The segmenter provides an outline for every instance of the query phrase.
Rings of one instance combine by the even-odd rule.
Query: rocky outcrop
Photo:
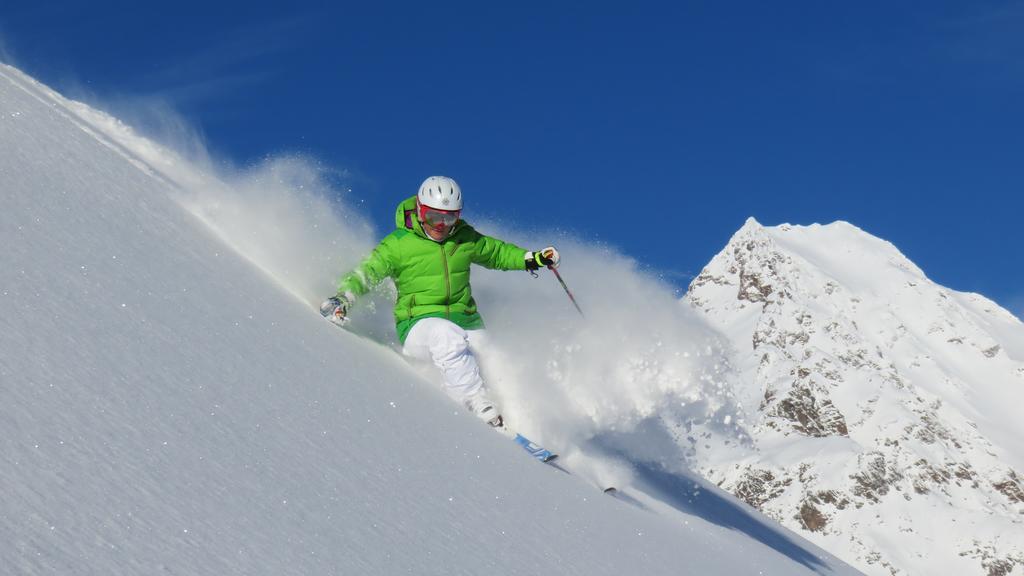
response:
[[[765,412],[768,416],[782,420],[794,431],[800,434],[813,437],[840,436],[848,436],[848,430],[845,419],[829,398],[827,391],[816,387],[813,382],[803,382],[797,381],[791,385],[783,398],[777,400],[771,391],[766,392],[764,404]],[[775,420],[767,420],[766,425],[772,427],[779,427]]]
[[[787,487],[792,483],[792,479],[778,480],[769,470],[753,468],[747,469],[741,479],[731,486],[731,491],[734,495],[756,508],[761,508],[767,502],[782,495]]]
[[[995,489],[1006,497],[1011,502],[1019,504],[1024,504],[1024,491],[1022,489],[1020,480],[1015,471],[1010,470],[1003,479],[998,480],[992,484]]]

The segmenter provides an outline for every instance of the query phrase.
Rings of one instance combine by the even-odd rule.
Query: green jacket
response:
[[[470,279],[470,265],[474,263],[491,269],[510,270],[526,270],[525,249],[479,233],[471,226],[460,219],[447,239],[440,243],[428,238],[416,216],[416,196],[399,203],[396,212],[396,229],[381,240],[375,249],[351,272],[342,277],[339,283],[339,296],[349,292],[357,296],[364,294],[389,276],[393,279],[398,292],[394,313],[399,339],[403,344],[409,331],[418,320],[430,317],[446,318],[466,329],[478,329],[484,326],[471,292]]]

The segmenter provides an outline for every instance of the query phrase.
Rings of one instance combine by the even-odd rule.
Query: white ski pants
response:
[[[412,358],[431,362],[442,370],[446,392],[462,404],[469,397],[483,391],[484,385],[479,364],[473,352],[487,340],[485,330],[466,330],[451,321],[441,318],[425,318],[415,323],[406,338],[402,354]]]

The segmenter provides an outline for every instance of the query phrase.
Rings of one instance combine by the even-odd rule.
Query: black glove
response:
[[[529,270],[536,270],[542,267],[558,268],[560,261],[560,256],[558,252],[552,245],[539,251],[526,253],[526,268]]]

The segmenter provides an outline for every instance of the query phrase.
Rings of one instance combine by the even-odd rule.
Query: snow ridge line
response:
[[[72,101],[26,76],[18,70],[3,63],[0,67],[0,75],[10,83],[64,118],[102,145],[130,163],[146,175],[155,179],[172,190],[184,196],[188,191],[183,185],[136,154],[126,145],[73,110],[69,105]],[[178,203],[190,214],[198,220],[226,246],[255,266],[284,291],[307,306],[314,306],[305,297],[291,289],[277,279],[273,272],[235,245],[229,236],[217,227],[215,223],[198,211],[190,209],[179,198]],[[209,178],[220,186],[226,186],[219,179],[202,173],[204,179]]]
[[[134,154],[126,147],[107,134],[100,128],[92,124],[71,109],[66,103],[68,99],[25,76],[16,69],[4,63],[0,68],[0,75],[14,86],[21,90],[69,121],[104,146],[122,157],[145,174],[155,178],[175,190],[181,190],[181,186],[176,182],[154,167]]]

